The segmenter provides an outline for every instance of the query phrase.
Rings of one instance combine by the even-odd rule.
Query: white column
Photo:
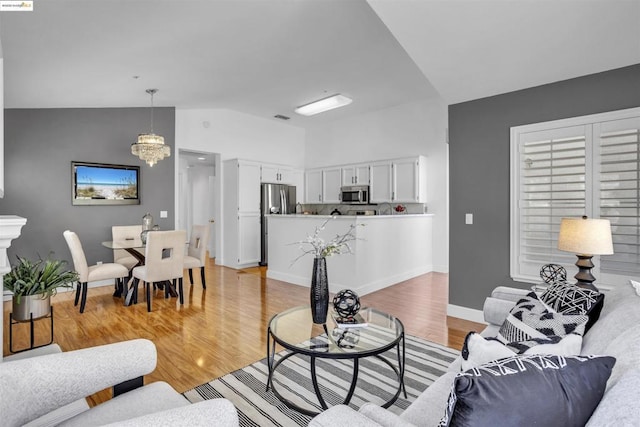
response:
[[[22,227],[26,224],[27,220],[24,218],[18,216],[6,215],[0,215],[0,280],[3,280],[3,276],[11,270],[11,267],[7,255],[7,249],[11,246],[11,241],[20,236]],[[3,328],[0,328],[0,343],[3,343]],[[0,354],[0,362],[2,359],[2,354]]]

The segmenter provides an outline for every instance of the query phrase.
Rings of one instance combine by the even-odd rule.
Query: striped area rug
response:
[[[268,370],[266,358],[253,364],[185,392],[184,396],[193,403],[204,400],[223,397],[229,399],[238,410],[241,426],[306,426],[311,418],[289,408],[277,399],[271,391],[265,392]],[[406,335],[405,385],[408,399],[402,394],[388,410],[400,414],[423,391],[447,370],[448,365],[458,356],[459,352],[425,340]],[[393,371],[376,357],[361,358],[357,388],[349,406],[356,408],[367,402],[380,404],[387,401],[397,391],[397,380]],[[276,387],[281,394],[302,407],[320,411],[310,378],[310,365],[308,357],[297,355],[290,358],[279,367],[273,378]],[[329,406],[340,402],[347,395],[354,363],[349,360],[330,360],[316,359],[316,365],[321,391]],[[383,355],[397,364],[396,348]],[[287,353],[281,352],[276,355],[276,359]]]

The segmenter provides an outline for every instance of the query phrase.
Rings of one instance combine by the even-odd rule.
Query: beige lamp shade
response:
[[[612,239],[610,221],[606,219],[592,219],[584,217],[582,218],[562,218],[558,240],[558,249],[576,254],[593,255],[610,255],[614,253]]]

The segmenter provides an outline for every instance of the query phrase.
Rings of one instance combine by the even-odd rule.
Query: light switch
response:
[[[167,218],[168,216],[168,212],[166,210],[162,210],[161,212],[160,210],[160,218]]]
[[[465,224],[469,225],[473,224],[473,214],[471,213],[466,213],[465,216]]]

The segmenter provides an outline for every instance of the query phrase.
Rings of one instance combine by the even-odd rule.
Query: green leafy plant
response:
[[[41,294],[43,298],[57,294],[57,288],[64,287],[72,287],[74,282],[78,281],[78,274],[74,271],[64,269],[66,261],[55,260],[49,259],[33,261],[17,256],[18,263],[12,267],[11,271],[4,276],[3,285],[4,289],[13,292],[16,303],[20,304],[20,300],[22,296],[35,295]]]

